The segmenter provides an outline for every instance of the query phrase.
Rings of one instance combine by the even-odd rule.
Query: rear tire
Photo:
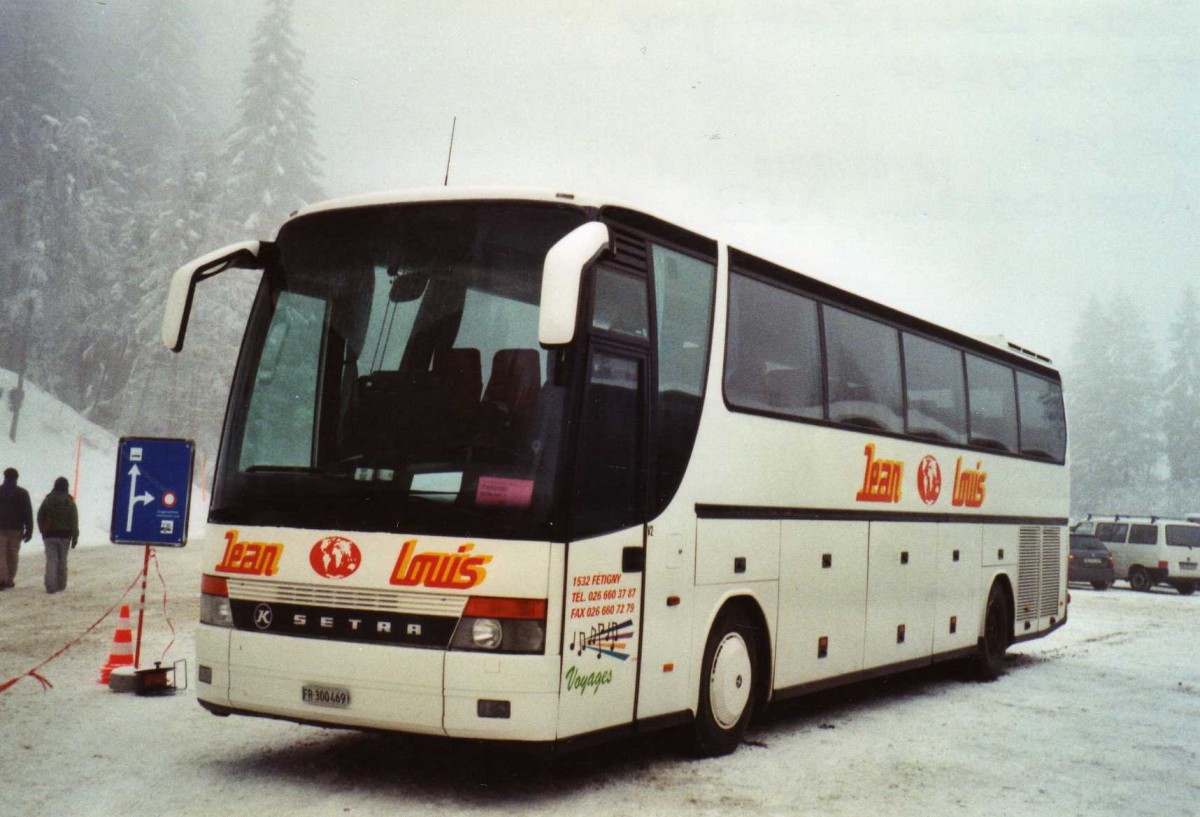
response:
[[[1091,583],[1093,588],[1096,590],[1103,591],[1109,589],[1111,583],[1106,581],[1095,581]]]
[[[1193,582],[1181,582],[1175,586],[1177,590],[1181,595],[1187,596],[1191,595],[1196,591],[1196,584]]]
[[[1152,585],[1149,574],[1144,568],[1138,567],[1130,568],[1128,579],[1131,589],[1138,592],[1149,592]]]
[[[756,703],[756,673],[758,657],[757,633],[745,616],[735,609],[725,608],[718,616],[708,637],[702,665],[698,711],[694,725],[692,748],[698,756],[707,757],[725,755],[733,752],[742,741]]]
[[[1006,594],[999,583],[994,583],[990,590],[985,611],[983,635],[980,639],[976,667],[976,676],[983,681],[991,681],[997,679],[1004,672],[1005,666],[1004,657],[1009,641],[1010,612]]]

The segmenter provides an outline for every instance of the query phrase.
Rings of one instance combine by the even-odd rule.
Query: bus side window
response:
[[[725,395],[731,405],[797,417],[821,419],[824,414],[824,399],[817,306],[811,299],[736,273],[731,275],[729,319],[724,380]]]
[[[906,378],[907,430],[912,435],[948,442],[962,444],[967,441],[966,393],[961,352],[948,346],[906,332],[902,335]]]
[[[654,457],[654,513],[666,507],[682,480],[697,432],[705,389],[708,350],[710,345],[715,284],[715,263],[653,243],[652,256],[658,360],[656,433],[651,441]]]
[[[1023,372],[1017,372],[1017,383],[1020,417],[1020,441],[1021,453],[1060,462],[1064,461],[1066,446],[1066,428],[1061,389],[1058,384]]]
[[[1014,452],[1018,451],[1018,438],[1015,382],[1013,370],[1007,366],[967,353],[966,360],[969,405],[970,409],[970,444],[1001,451]]]
[[[824,318],[829,400],[829,418],[833,421],[891,432],[903,432],[901,401],[899,333],[896,329],[880,322],[826,305],[822,310]]]

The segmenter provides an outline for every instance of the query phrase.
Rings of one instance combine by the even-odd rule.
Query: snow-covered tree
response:
[[[1171,490],[1172,513],[1180,514],[1200,511],[1200,303],[1194,286],[1188,284],[1183,292],[1169,330],[1164,395],[1163,424]]]
[[[256,27],[251,50],[251,61],[245,73],[237,125],[232,131],[223,152],[230,170],[227,203],[239,215],[244,230],[253,235],[273,227],[296,208],[320,198],[319,162],[314,131],[314,120],[310,105],[314,87],[303,72],[303,53],[296,44],[291,19],[291,0],[268,0],[266,13]]]
[[[1075,331],[1067,388],[1071,441],[1072,513],[1164,513],[1160,468],[1162,453],[1159,368],[1154,341],[1139,310],[1125,294],[1118,294],[1106,303],[1092,296]]]
[[[111,294],[116,275],[120,225],[125,221],[126,197],[124,169],[114,152],[108,132],[89,109],[88,96],[71,68],[80,43],[81,22],[62,5],[19,1],[0,6],[0,29],[6,41],[0,51],[0,161],[7,172],[0,175],[0,254],[6,267],[0,292],[4,313],[0,328],[0,364],[20,371],[85,413],[93,407],[107,381],[105,356],[101,352],[111,331]]]

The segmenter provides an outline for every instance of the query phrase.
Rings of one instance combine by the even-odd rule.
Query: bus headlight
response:
[[[472,628],[472,639],[475,646],[482,649],[497,649],[503,641],[503,628],[499,620],[488,618],[473,619]]]
[[[233,620],[226,579],[203,574],[201,584],[200,617],[200,623],[209,625],[229,628],[233,628]]]
[[[455,650],[483,651],[509,653],[540,654],[544,652],[546,623],[546,601],[542,599],[526,599],[483,597],[471,597],[451,640],[450,649]]]

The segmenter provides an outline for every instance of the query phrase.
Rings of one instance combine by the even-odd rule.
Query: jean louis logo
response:
[[[393,585],[404,586],[422,586],[441,589],[469,589],[482,583],[488,574],[484,566],[492,560],[492,556],[473,554],[474,544],[470,543],[458,547],[456,552],[450,553],[429,551],[416,553],[417,540],[404,541],[398,560],[388,582]]]
[[[284,548],[282,543],[238,541],[239,530],[232,529],[225,532],[226,546],[221,562],[215,567],[216,572],[263,576],[274,576],[278,571],[278,567]]]

